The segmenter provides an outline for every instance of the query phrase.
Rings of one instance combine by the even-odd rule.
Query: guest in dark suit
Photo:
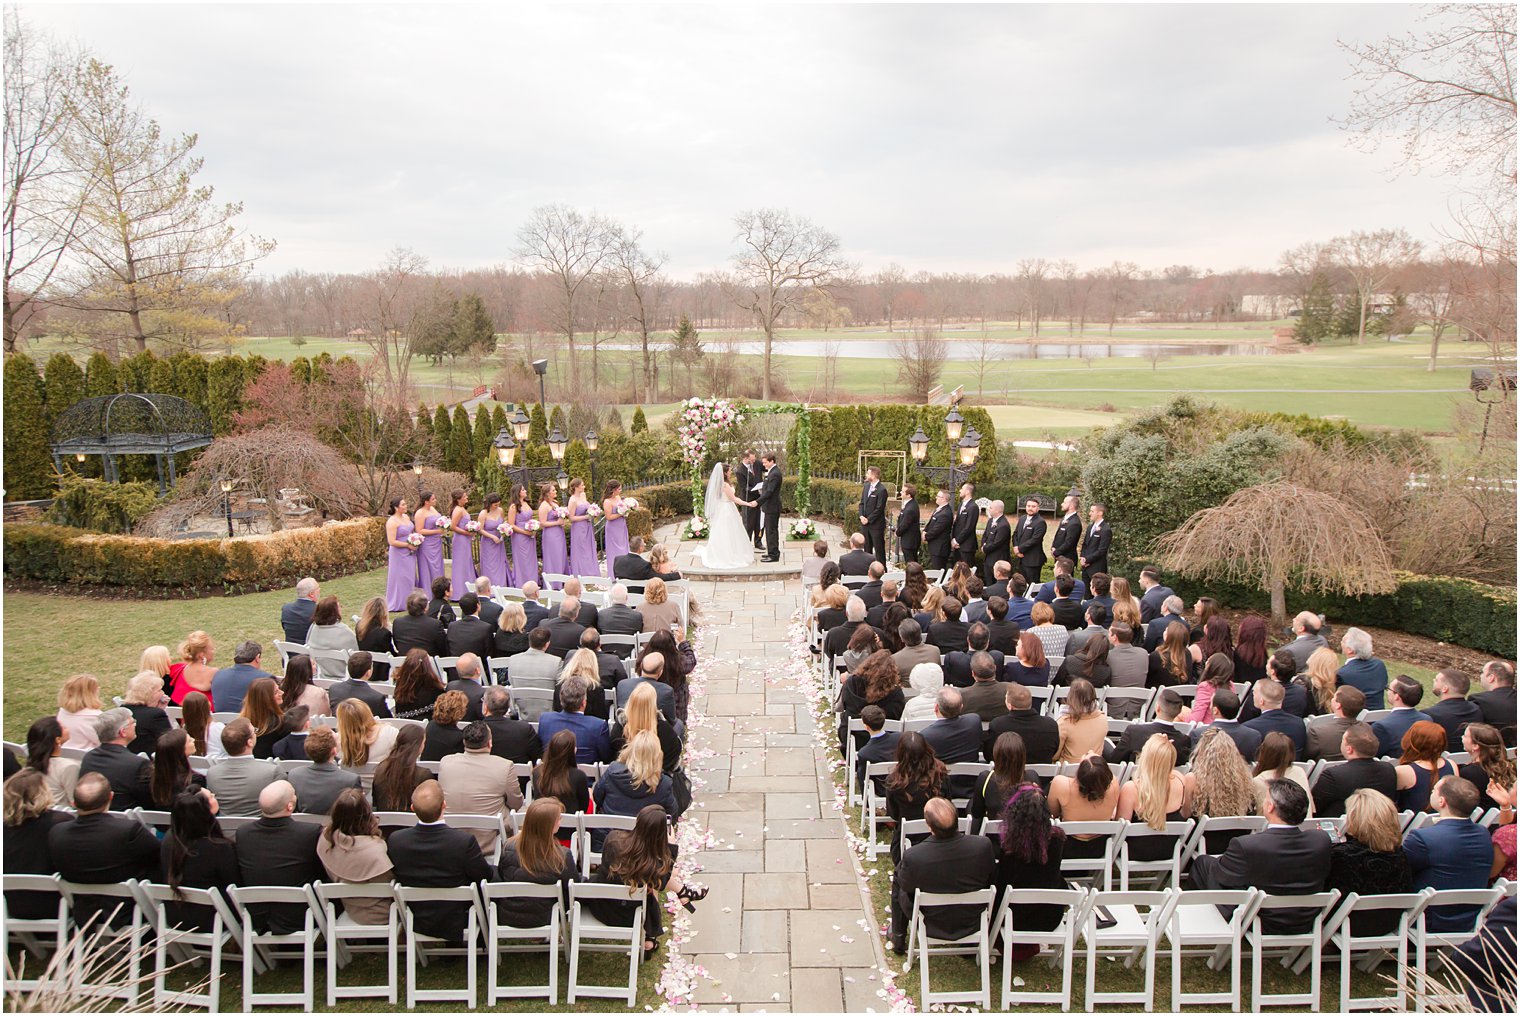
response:
[[[1514,670],[1509,664],[1499,661],[1490,661],[1483,667],[1480,680],[1486,691],[1471,697],[1470,701],[1481,709],[1485,722],[1499,729],[1506,747],[1514,747],[1516,742],[1517,702]]]
[[[1021,627],[1009,617],[1009,601],[1001,596],[993,595],[987,599],[989,643],[989,649],[1003,653],[1005,657],[1016,653]]]
[[[1254,763],[1263,739],[1263,733],[1237,722],[1241,701],[1231,688],[1220,687],[1216,690],[1209,704],[1213,719],[1208,725],[1195,727],[1191,736],[1192,746],[1195,751],[1206,729],[1218,728],[1229,737],[1248,763]]]
[[[491,626],[479,617],[479,598],[475,592],[466,592],[459,599],[460,618],[451,624],[446,632],[447,655],[456,657],[471,653],[480,659],[489,658],[494,650],[494,634]]]
[[[1403,849],[1410,865],[1416,893],[1425,889],[1487,889],[1494,852],[1492,839],[1486,830],[1471,820],[1470,815],[1479,803],[1478,789],[1470,782],[1460,777],[1447,777],[1437,782],[1431,792],[1431,805],[1439,812],[1435,822],[1406,834]],[[1428,908],[1425,919],[1426,927],[1435,932],[1457,932],[1472,929],[1479,907],[1470,905],[1445,905]]]
[[[969,625],[967,632],[967,645],[964,650],[946,653],[943,663],[945,685],[965,689],[973,684],[972,657],[979,652],[987,652],[995,663],[994,682],[1003,669],[1005,658],[1003,653],[990,651],[990,633],[987,626],[979,622]]]
[[[963,606],[960,601],[951,596],[947,596],[942,600],[941,608],[946,620],[936,621],[930,624],[926,641],[939,648],[942,653],[959,651],[966,645],[970,627],[966,622],[959,620]]]
[[[922,540],[922,534],[920,526],[920,508],[916,500],[917,486],[907,483],[902,490],[902,505],[894,526],[902,556],[904,561],[918,561]]]
[[[1156,707],[1156,720],[1149,722],[1131,722],[1112,746],[1104,751],[1105,762],[1118,763],[1134,761],[1142,748],[1152,735],[1159,733],[1165,734],[1177,751],[1177,765],[1185,764],[1191,753],[1192,743],[1189,737],[1174,724],[1184,707],[1183,699],[1170,689],[1163,689]]]
[[[317,854],[317,843],[322,831],[319,825],[295,822],[291,817],[296,808],[297,794],[292,784],[284,780],[278,780],[265,787],[259,796],[260,817],[258,821],[239,830],[235,838],[242,885],[300,886],[325,879],[325,871]],[[293,934],[303,930],[306,908],[295,904],[277,904],[250,907],[257,928],[283,934]]]
[[[456,677],[445,684],[445,692],[454,691],[462,693],[466,698],[467,703],[463,722],[475,722],[482,718],[481,702],[485,692],[483,666],[480,658],[469,653],[460,656],[455,668]]]
[[[301,645],[305,644],[316,603],[320,595],[319,585],[313,577],[301,578],[295,588],[295,600],[281,606],[281,623],[286,641]]]
[[[886,579],[879,582],[880,602],[872,606],[868,606],[867,621],[872,627],[885,630],[886,624],[886,614],[898,600],[900,593],[900,588],[896,580]],[[906,614],[912,614],[904,603],[902,611]],[[895,621],[893,626],[895,631],[896,623],[901,623]]]
[[[1342,737],[1341,752],[1347,761],[1322,769],[1312,788],[1315,815],[1326,818],[1344,815],[1346,800],[1359,789],[1371,789],[1395,801],[1397,797],[1397,777],[1395,765],[1375,759],[1378,749],[1378,738],[1370,725],[1355,721]]]
[[[311,710],[306,705],[298,705],[284,710],[278,730],[283,731],[283,736],[273,742],[269,757],[281,761],[302,761],[308,758],[305,747],[310,731],[310,722]]]
[[[1390,682],[1388,693],[1391,709],[1390,714],[1372,723],[1372,727],[1379,740],[1378,756],[1400,757],[1403,737],[1416,722],[1425,721],[1433,722],[1427,713],[1416,708],[1424,695],[1424,688],[1419,682],[1406,675],[1399,675]]]
[[[954,560],[962,561],[969,565],[974,565],[977,549],[977,529],[980,513],[980,507],[974,499],[975,487],[969,482],[962,485],[959,492],[961,499],[957,506],[951,533],[951,542]]]
[[[427,616],[437,619],[445,629],[457,619],[457,614],[449,602],[450,584],[446,576],[439,576],[433,579],[431,590],[431,597],[426,609]]]
[[[405,614],[396,618],[392,624],[392,637],[396,654],[403,656],[413,648],[421,649],[430,655],[442,656],[449,655],[444,627],[437,619],[426,614],[427,598],[421,591],[414,591],[407,596]]]
[[[884,731],[886,714],[879,705],[871,704],[861,710],[860,718],[867,731],[867,740],[856,749],[856,770],[854,776],[858,789],[863,791],[867,764],[886,762],[894,760],[900,733],[895,731]],[[878,796],[885,796],[884,779],[878,776],[874,780]]]
[[[645,550],[645,539],[640,536],[633,536],[629,544],[629,553],[619,556],[613,563],[613,577],[618,580],[640,583],[658,575],[647,560],[642,556]]]
[[[1256,682],[1252,691],[1259,713],[1256,717],[1244,723],[1243,727],[1257,731],[1264,738],[1270,732],[1283,732],[1293,742],[1297,760],[1304,760],[1307,748],[1307,732],[1304,720],[1283,709],[1284,687],[1278,682],[1270,679]]]
[[[0,841],[3,852],[3,867],[6,874],[51,876],[58,870],[52,859],[49,837],[53,826],[74,821],[74,815],[52,808],[52,797],[45,775],[35,770],[24,770],[6,778],[4,789],[4,834]],[[30,920],[57,917],[57,900],[53,894],[11,891],[5,894],[6,913],[9,917]]]
[[[1326,717],[1316,717],[1307,723],[1308,744],[1306,752],[1306,760],[1324,759],[1329,760],[1340,760],[1343,735],[1357,722],[1356,718],[1366,707],[1366,698],[1359,690],[1348,685],[1337,689],[1331,700],[1331,714]]]
[[[867,549],[880,562],[885,563],[886,557],[885,541],[887,492],[885,485],[881,483],[879,469],[873,466],[868,468],[858,510],[861,531],[866,537]]]
[[[911,919],[916,892],[952,894],[990,888],[995,866],[992,840],[985,836],[960,833],[954,804],[942,797],[935,797],[924,805],[924,818],[930,829],[930,838],[904,850],[893,876],[891,916],[891,947],[899,955],[905,954],[908,924]],[[926,932],[934,937],[959,938],[974,932],[978,925],[980,907],[944,906],[923,910]]]
[[[1110,524],[1105,520],[1106,506],[1100,503],[1095,503],[1089,507],[1089,524],[1082,544],[1080,562],[1082,576],[1085,581],[1089,580],[1094,573],[1108,573],[1108,554],[1112,536]]]
[[[531,723],[510,716],[510,691],[507,687],[493,686],[485,689],[482,700],[483,721],[491,731],[491,754],[514,762],[529,763],[535,762],[542,757],[542,740]]]
[[[1060,574],[1054,579],[1056,596],[1049,602],[1055,615],[1054,622],[1071,632],[1085,627],[1085,618],[1080,601],[1073,594],[1076,583],[1071,575]]]
[[[1062,518],[1053,537],[1050,554],[1051,558],[1066,558],[1074,563],[1077,559],[1079,543],[1083,530],[1082,520],[1078,512],[1079,502],[1075,496],[1068,495],[1062,502]]]
[[[387,852],[392,863],[394,879],[405,887],[446,888],[467,886],[491,878],[491,871],[476,839],[469,831],[449,828],[444,822],[444,796],[438,781],[429,779],[413,791],[412,809],[417,818],[417,825],[395,831],[387,842]],[[469,907],[468,903],[418,903],[411,907],[417,932],[457,942],[463,938]]]
[[[1471,685],[1471,677],[1460,671],[1449,668],[1438,671],[1432,686],[1438,700],[1426,708],[1425,712],[1446,730],[1448,737],[1448,752],[1461,752],[1461,732],[1470,724],[1486,722],[1482,708],[1466,698]]]
[[[1203,890],[1257,888],[1271,895],[1306,895],[1323,891],[1330,872],[1332,839],[1319,830],[1307,831],[1298,828],[1308,815],[1309,797],[1299,785],[1285,778],[1269,781],[1263,811],[1268,823],[1266,830],[1234,838],[1221,856],[1200,855],[1190,868],[1194,884]],[[1307,931],[1312,924],[1314,910],[1295,909],[1262,911],[1261,925],[1269,934],[1292,934]]]
[[[159,877],[159,841],[148,827],[125,816],[110,814],[112,791],[106,777],[98,772],[79,776],[74,793],[75,821],[55,823],[47,832],[47,848],[56,871],[66,881],[96,884],[121,883],[133,878],[155,880]],[[82,926],[98,914],[108,913],[122,905],[122,901],[108,897],[76,896],[74,914],[75,923]],[[116,925],[130,921],[130,903],[112,919]],[[12,830],[7,828],[5,839],[8,843]]]
[[[867,550],[868,540],[865,534],[856,532],[849,537],[850,550],[840,556],[838,563],[842,576],[869,575],[870,566],[875,562],[874,555]]]
[[[502,604],[495,600],[493,587],[489,577],[483,575],[478,577],[471,587],[478,597],[480,610],[479,615],[482,620],[492,627],[494,636],[503,608]]]
[[[994,567],[997,562],[1010,562],[1012,531],[1008,520],[1004,514],[1004,503],[1000,500],[992,500],[988,506],[988,520],[981,537],[981,546],[983,558],[982,575],[984,583],[991,583],[994,578]]]
[[[972,683],[962,691],[965,711],[969,714],[975,714],[981,722],[989,722],[1007,712],[1006,691],[1008,684],[998,679],[1002,669],[1002,655],[978,650],[969,656],[969,667]]]
[[[950,505],[950,496],[948,491],[942,488],[937,491],[935,507],[925,527],[923,537],[927,547],[930,569],[941,570],[945,568],[951,555],[951,533],[955,512]]]
[[[964,699],[959,689],[943,686],[936,697],[935,711],[938,718],[920,731],[940,761],[947,765],[964,762],[974,762],[979,760],[983,732],[979,715],[965,711]],[[952,796],[969,797],[976,777],[954,776],[949,780]]]
[[[1018,570],[1029,583],[1037,582],[1046,559],[1044,544],[1047,524],[1040,514],[1040,508],[1038,499],[1030,498],[1025,502],[1025,514],[1019,519],[1012,536],[1013,553],[1018,565]]]
[[[101,743],[85,755],[79,766],[79,777],[94,772],[102,773],[109,781],[113,794],[111,809],[121,811],[136,807],[153,808],[154,804],[149,786],[152,772],[151,762],[132,752],[125,746],[136,737],[136,724],[129,709],[118,707],[103,712],[94,722]]]
[[[336,715],[337,705],[349,698],[357,698],[366,704],[376,718],[386,718],[393,715],[383,693],[369,684],[373,670],[372,656],[367,652],[359,651],[351,654],[346,662],[348,679],[328,688],[330,706]]]
[[[1153,565],[1142,568],[1139,577],[1139,584],[1143,592],[1141,598],[1141,621],[1147,625],[1160,615],[1162,605],[1167,598],[1174,595],[1174,590],[1160,583],[1159,572]]]
[[[563,659],[578,648],[581,635],[586,629],[575,620],[579,612],[579,601],[573,597],[568,597],[561,602],[556,616],[540,622],[538,627],[547,630],[550,634],[550,644],[546,652]]]
[[[1060,734],[1057,721],[1033,707],[1031,693],[1027,685],[1001,682],[1005,687],[1005,704],[1009,712],[992,720],[982,740],[982,759],[990,763],[995,742],[1000,735],[1007,732],[1015,733],[1023,740],[1028,764],[1037,765],[1052,764],[1059,749]]]
[[[608,591],[608,605],[599,611],[599,624],[598,631],[603,635],[636,635],[642,631],[642,618],[637,610],[627,605],[628,589],[620,584],[615,584]],[[627,654],[621,648],[615,653],[621,657]]]
[[[857,596],[866,604],[868,610],[881,605],[882,601],[882,589],[885,566],[880,561],[873,561],[867,572],[868,581],[853,592]]]
[[[554,615],[553,611],[539,598],[540,590],[536,582],[524,582],[523,589],[525,597],[521,604],[524,614],[525,622],[524,631],[533,631],[542,621]]]

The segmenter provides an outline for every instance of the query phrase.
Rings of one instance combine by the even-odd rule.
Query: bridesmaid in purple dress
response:
[[[599,576],[594,520],[590,513],[592,506],[586,496],[584,480],[571,479],[568,505],[571,515],[570,526],[569,557],[570,573],[579,576]]]
[[[436,495],[430,491],[423,491],[420,496],[420,506],[414,515],[415,532],[422,534],[423,540],[417,556],[419,585],[425,591],[431,590],[434,580],[445,576],[442,536],[447,521],[436,509]]]
[[[418,588],[416,549],[407,540],[415,528],[407,513],[408,507],[404,498],[396,497],[389,502],[390,514],[386,524],[387,542],[389,546],[387,579],[385,600],[387,609],[394,612],[405,610],[407,596]]]
[[[512,585],[508,565],[504,529],[505,518],[501,506],[502,496],[496,493],[487,493],[484,499],[484,507],[477,519],[480,537],[479,552],[479,573],[489,578],[494,586],[504,587]]]
[[[603,508],[604,516],[605,573],[608,578],[612,577],[612,568],[616,558],[629,553],[629,539],[625,504],[621,494],[622,484],[615,479],[607,483],[604,492]]]
[[[466,592],[473,591],[477,573],[472,554],[473,550],[474,535],[468,527],[474,524],[467,507],[468,495],[465,489],[456,489],[451,494],[451,515],[450,522],[452,530],[451,545],[451,597],[456,601]]]
[[[538,520],[541,526],[541,547],[542,567],[545,574],[566,572],[568,561],[566,537],[567,519],[561,517],[563,510],[557,505],[558,491],[556,484],[549,482],[540,485],[540,502],[537,513]],[[557,589],[561,588],[562,583],[556,581],[548,584]]]
[[[524,485],[518,484],[513,488],[511,505],[506,516],[506,523],[511,532],[511,566],[512,586],[521,588],[529,581],[537,583],[540,575],[538,566],[536,536],[537,520],[528,501],[528,491]],[[528,528],[531,522],[534,528]]]

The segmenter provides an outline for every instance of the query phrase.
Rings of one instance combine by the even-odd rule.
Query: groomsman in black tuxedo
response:
[[[763,460],[764,475],[755,499],[762,514],[766,545],[765,555],[760,560],[766,563],[773,563],[780,560],[779,519],[781,508],[781,497],[782,475],[774,453],[768,453]]]
[[[1018,564],[1018,571],[1032,584],[1038,580],[1045,561],[1044,540],[1047,526],[1039,511],[1038,499],[1031,498],[1026,501],[1024,514],[1019,520],[1013,534],[1013,552]]]
[[[1079,502],[1075,496],[1068,495],[1062,502],[1062,517],[1052,541],[1051,558],[1065,557],[1075,562],[1078,557],[1078,549],[1083,530],[1082,520],[1078,512]]]
[[[947,489],[941,488],[937,490],[935,502],[936,506],[925,527],[923,537],[928,549],[929,561],[929,568],[937,570],[946,568],[951,552],[951,531],[954,518],[954,510],[950,505],[950,495]]]
[[[738,483],[738,489],[744,491],[744,500],[751,500],[755,487],[763,480],[763,472],[759,469],[754,450],[746,450],[736,471]],[[762,528],[760,518],[760,511],[758,507],[741,507],[746,532],[751,538],[756,549],[762,549]]]
[[[1089,510],[1090,523],[1082,544],[1080,564],[1084,581],[1089,583],[1092,575],[1099,572],[1108,573],[1108,552],[1111,541],[1111,528],[1104,518],[1106,507],[1100,503],[1094,503]]]
[[[886,557],[885,537],[887,492],[885,487],[880,481],[880,470],[874,466],[868,468],[859,508],[859,517],[862,531],[867,538],[867,550],[873,554],[879,562],[885,563]]]
[[[1009,560],[1011,529],[1008,521],[1004,514],[1004,503],[1000,500],[993,500],[988,507],[988,521],[982,536],[983,568],[984,583],[990,584],[994,579],[994,567],[997,562]]]
[[[980,510],[974,498],[974,485],[968,482],[961,486],[960,491],[961,502],[958,506],[951,532],[951,543],[955,559],[963,561],[969,565],[974,563],[977,546],[977,526]]]
[[[922,538],[920,527],[920,508],[916,501],[916,487],[912,484],[906,484],[902,490],[902,506],[895,524],[895,529],[904,561],[914,561],[918,559]]]

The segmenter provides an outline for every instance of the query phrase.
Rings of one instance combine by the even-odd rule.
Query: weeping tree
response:
[[[1395,588],[1392,561],[1388,550],[1368,515],[1339,498],[1283,480],[1240,489],[1219,506],[1197,511],[1177,529],[1157,540],[1158,562],[1165,568],[1187,576],[1253,584],[1270,594],[1273,625],[1287,624],[1285,592],[1288,580],[1307,590],[1356,596],[1390,592]]]

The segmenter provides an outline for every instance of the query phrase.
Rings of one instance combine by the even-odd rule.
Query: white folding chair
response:
[[[320,936],[326,949],[330,949],[322,907],[310,885],[298,886],[276,886],[232,887],[227,891],[242,929],[242,1006],[250,1010],[261,1005],[300,1005],[306,1013],[314,1011],[316,941]],[[256,967],[261,967],[260,953],[270,954],[284,947],[292,947],[299,952],[302,972],[302,990],[297,992],[256,992],[254,985]],[[258,932],[248,907],[261,904],[301,905],[305,907],[303,929],[294,933]]]
[[[462,1001],[473,1010],[476,999],[478,943],[481,928],[479,899],[475,885],[431,888],[405,886],[393,882],[393,889],[406,931],[406,1008],[414,1010],[418,1001]],[[416,930],[412,905],[418,903],[449,903],[467,905],[467,912],[462,946]],[[423,989],[418,987],[418,964],[419,956],[425,964],[427,951],[454,954],[462,951],[466,959],[466,985],[462,988],[439,988]]]
[[[1166,822],[1162,830],[1154,830],[1139,820],[1127,822],[1119,840],[1119,854],[1120,890],[1129,892],[1131,876],[1144,875],[1159,888],[1180,888],[1181,882],[1183,852],[1191,836],[1195,824],[1190,820]],[[1131,858],[1131,845],[1149,841],[1164,840],[1171,838],[1171,853],[1169,857],[1151,861],[1135,860]]]
[[[511,710],[521,719],[532,722],[538,720],[544,713],[552,710],[554,693],[552,689],[528,687],[515,683],[511,688]]]
[[[1241,890],[1177,891],[1170,918],[1163,931],[1171,950],[1171,1006],[1179,1010],[1185,1005],[1207,1005],[1230,1004],[1232,1013],[1241,1009],[1241,975],[1243,967],[1242,947],[1245,929],[1253,919],[1262,894],[1258,889]],[[1228,961],[1231,985],[1229,992],[1183,992],[1182,967],[1184,951],[1192,949],[1208,954],[1208,969],[1218,970]],[[1226,918],[1220,910],[1220,906],[1234,906],[1234,911]]]
[[[557,1003],[559,949],[564,926],[563,889],[559,883],[544,885],[532,883],[481,881],[480,886],[486,917],[486,941],[488,972],[486,1006],[495,1006],[501,999],[546,996],[550,1006]],[[548,952],[548,983],[541,985],[500,985],[498,972],[502,953],[537,953]],[[553,900],[548,922],[540,926],[520,927],[502,922],[496,904],[501,900],[544,899]]]
[[[1186,715],[1190,710],[1199,690],[1199,684],[1183,684],[1168,687],[1167,690],[1177,694],[1183,700],[1184,706],[1181,715]],[[1157,694],[1153,699],[1143,718],[1146,722],[1155,719],[1155,711],[1161,696]]]
[[[12,946],[12,936],[16,936],[31,958],[45,964],[49,950],[60,958],[60,965],[65,964],[70,938],[69,909],[56,875],[3,874],[3,893],[0,897],[0,939],[9,957]],[[11,893],[31,892],[52,897],[57,906],[50,916],[38,918],[20,918],[12,915],[10,903]],[[13,977],[13,966],[7,959],[4,975],[3,993],[33,990],[42,982],[40,978]],[[51,939],[50,943],[44,943],[44,939]]]
[[[1160,937],[1177,894],[1169,892],[1117,892],[1100,890],[1094,892],[1088,905],[1082,933],[1086,948],[1086,1005],[1089,1010],[1099,1004],[1143,1004],[1145,1011],[1153,1011],[1156,958]],[[1100,954],[1117,952],[1123,955],[1125,968],[1131,968],[1142,959],[1144,964],[1144,988],[1140,991],[1097,991],[1096,976]],[[1099,927],[1105,913],[1116,922],[1106,927]]]
[[[136,883],[141,908],[152,916],[154,939],[154,1009],[204,1007],[211,1013],[219,1012],[223,953],[230,947],[240,952],[248,949],[242,938],[241,926],[221,893],[217,890],[181,887],[178,893],[166,884]],[[206,992],[167,989],[166,983],[175,953],[189,957],[204,955],[210,965]],[[170,925],[166,908],[171,902],[208,907],[211,913],[211,928],[207,930],[192,930]]]
[[[1263,1006],[1307,1005],[1313,1009],[1321,1004],[1320,993],[1323,926],[1340,897],[1338,889],[1320,893],[1297,895],[1278,895],[1264,894],[1246,934],[1246,941],[1252,952],[1252,1012],[1260,1012]],[[1310,953],[1310,983],[1308,991],[1268,994],[1263,991],[1263,960],[1268,950],[1286,952],[1289,956],[1306,947]],[[1268,932],[1263,926],[1263,918],[1273,912],[1294,909],[1312,912],[1312,921],[1308,929],[1297,932]],[[1306,912],[1302,920],[1310,920]]]
[[[905,972],[911,970],[916,950],[919,961],[920,988],[922,1004],[971,1002],[985,1009],[990,1007],[990,944],[989,923],[995,896],[995,889],[987,888],[961,893],[929,893],[919,889],[915,891],[908,933],[907,950],[903,968]],[[980,975],[979,991],[933,991],[930,978],[930,958],[934,955],[975,955]],[[978,926],[971,934],[952,939],[931,936],[928,930],[924,909],[940,906],[979,907]]]
[[[889,821],[885,811],[885,800],[879,797],[875,789],[874,777],[886,778],[896,766],[896,761],[877,762],[866,765],[865,798],[863,830],[866,836],[869,857],[873,861],[888,849],[879,843],[877,835],[878,829]]]
[[[569,977],[567,984],[567,1003],[574,1004],[578,996],[622,998],[631,1009],[636,1001],[638,967],[642,954],[647,893],[639,893],[631,900],[628,888],[622,884],[573,883],[569,885],[570,905]],[[586,985],[579,982],[579,963],[582,950],[593,951],[627,952],[629,960],[627,985]],[[615,900],[631,905],[631,923],[627,926],[605,924],[582,905],[590,899]]]
[[[1428,984],[1427,954],[1431,949],[1455,948],[1473,937],[1487,915],[1505,897],[1505,889],[1498,887],[1483,889],[1462,889],[1428,890],[1424,909],[1420,912],[1414,926],[1416,983],[1415,992],[1415,1012],[1425,1012],[1429,993]],[[1463,919],[1462,928],[1444,931],[1434,931],[1428,925],[1436,907],[1453,907],[1473,907],[1471,924]]]
[[[583,878],[589,878],[592,870],[601,861],[601,853],[599,849],[594,849],[594,830],[633,830],[636,820],[636,816],[623,816],[600,814],[582,815],[580,822],[580,851],[581,873]]]
[[[1203,816],[1197,820],[1190,842],[1185,849],[1181,861],[1185,867],[1194,856],[1209,854],[1207,837],[1208,833],[1242,835],[1263,830],[1266,826],[1266,819],[1261,816],[1229,816],[1225,817]]]
[[[70,948],[82,941],[116,945],[127,950],[125,969],[109,960],[86,964],[80,956],[72,956],[70,974],[72,987],[81,993],[101,998],[120,998],[133,1006],[137,1005],[142,980],[141,967],[144,939],[149,929],[137,890],[137,880],[108,884],[71,882],[60,878],[56,885],[66,901],[72,927]],[[108,899],[96,913],[81,924],[79,914],[83,902],[79,897]],[[94,976],[104,979],[92,982]]]
[[[447,814],[444,821],[449,827],[474,832],[489,832],[494,834],[493,848],[484,853],[489,863],[494,867],[499,863],[502,847],[507,835],[504,821],[501,815],[457,814]]]
[[[1002,983],[1002,1007],[1006,1010],[1015,1004],[1059,1004],[1063,1011],[1070,1011],[1076,937],[1083,924],[1091,894],[1090,890],[1010,889],[1005,892],[996,924],[1001,927],[1001,940],[1004,953]],[[1013,991],[1012,959],[1010,946],[1016,944],[1053,948],[1057,955],[1050,957],[1062,967],[1062,986],[1060,991]],[[1057,927],[1049,931],[1014,930],[1014,915],[1017,908],[1035,905],[1064,907],[1064,912]]]
[[[273,640],[272,644],[279,655],[282,670],[287,666],[290,658],[297,655],[306,655],[311,652],[305,645],[287,641]]]
[[[630,634],[605,634],[600,636],[601,645],[605,651],[626,660],[633,654],[637,637]]]
[[[1125,824],[1120,821],[1087,821],[1083,822],[1058,822],[1059,827],[1070,837],[1079,836],[1101,836],[1104,840],[1104,854],[1098,858],[1063,857],[1061,867],[1063,875],[1073,881],[1092,880],[1095,888],[1101,886],[1105,891],[1112,889],[1114,859],[1119,837]]]
[[[313,665],[319,667],[324,664],[330,665],[337,673],[347,676],[347,660],[352,651],[344,649],[312,649],[308,648],[303,651],[312,658]]]
[[[1110,687],[1102,690],[1102,708],[1111,717],[1123,720],[1137,721],[1152,709],[1152,704],[1158,689]]]
[[[909,836],[928,836],[930,831],[927,821],[923,819],[909,819],[903,821],[901,825],[901,835],[905,838]],[[957,830],[963,834],[970,834],[970,816],[960,816],[957,820]]]
[[[1420,893],[1361,896],[1353,892],[1343,899],[1325,923],[1322,934],[1323,944],[1334,945],[1339,955],[1340,971],[1339,1011],[1382,1010],[1391,1006],[1398,1011],[1405,1011],[1409,980],[1408,947],[1418,920],[1428,901],[1430,890]],[[1365,960],[1358,966],[1365,971],[1373,971],[1387,953],[1393,953],[1398,961],[1394,996],[1381,995],[1352,998],[1351,993],[1351,965],[1355,954],[1363,954]],[[1354,927],[1356,915],[1364,915],[1397,910],[1397,922],[1384,933],[1357,935]],[[1294,972],[1301,975],[1311,958],[1305,953],[1295,965]]]
[[[399,930],[396,902],[389,884],[354,884],[317,882],[312,887],[323,908],[328,940],[326,1002],[328,1009],[333,1008],[339,998],[384,997],[393,1007],[396,1002]],[[373,949],[373,943],[382,943],[379,948],[387,956],[388,976],[385,982],[366,985],[338,985],[338,970],[345,964],[356,943]],[[360,924],[338,907],[347,899],[381,900],[388,908],[388,921],[384,924]]]
[[[862,788],[859,787],[856,775],[856,734],[864,734],[866,729],[862,720],[857,717],[848,719],[845,743],[845,771],[848,777],[847,788],[847,807],[853,810],[863,797]]]

